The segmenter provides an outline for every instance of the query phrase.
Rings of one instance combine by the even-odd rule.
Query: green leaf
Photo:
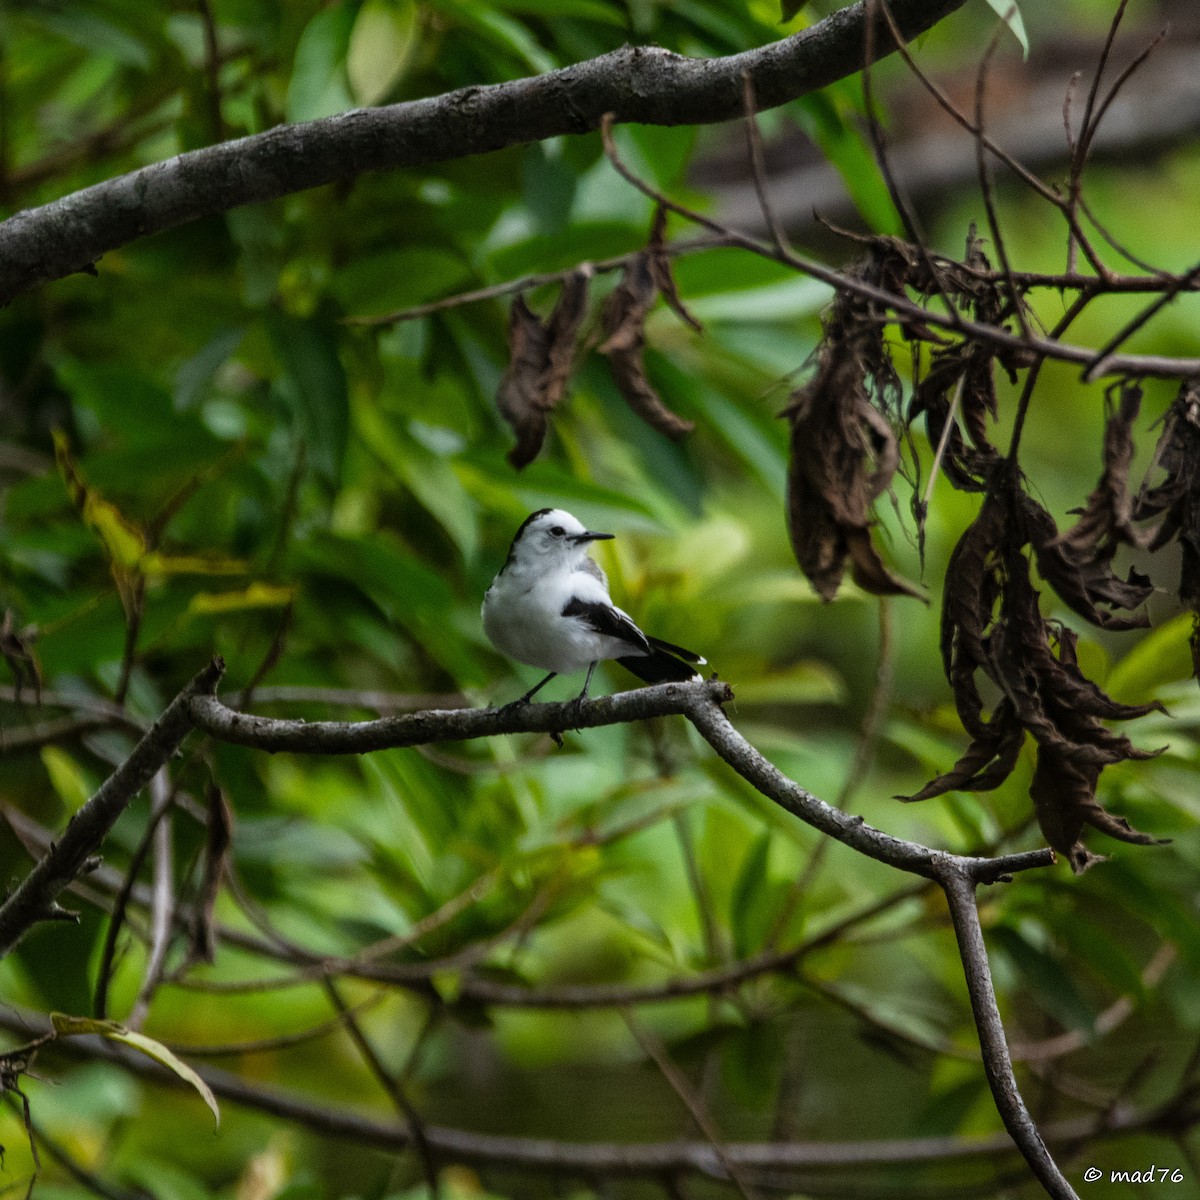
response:
[[[352,93],[358,103],[365,106],[375,105],[390,92],[407,70],[417,52],[420,23],[418,8],[414,0],[366,0],[359,11],[349,39],[346,69]]]
[[[799,662],[783,670],[740,681],[737,686],[738,700],[743,703],[782,703],[799,704],[836,703],[844,699],[846,689],[843,681],[832,668],[818,661]]]
[[[1016,39],[1022,48],[1023,56],[1027,58],[1029,53],[1029,42],[1021,13],[1015,0],[988,0],[989,4]]]
[[[447,1004],[454,1004],[461,994],[462,978],[462,972],[458,970],[447,969],[433,972],[430,976],[429,981],[441,1001]]]
[[[213,1114],[216,1125],[220,1125],[220,1114],[216,1099],[211,1089],[197,1073],[160,1042],[141,1033],[129,1030],[117,1022],[103,1019],[73,1016],[55,1011],[49,1015],[56,1034],[61,1037],[96,1035],[131,1047],[167,1068],[195,1089]]]
[[[69,811],[74,813],[85,803],[91,794],[92,788],[82,768],[68,752],[56,746],[45,746],[40,751],[40,757],[55,793]]]
[[[902,226],[872,152],[844,97],[838,97],[838,89],[832,88],[803,98],[796,107],[802,126],[840,174],[861,216],[876,232],[903,236]]]
[[[550,72],[559,64],[543,49],[524,25],[503,13],[488,6],[477,4],[470,0],[433,0],[433,6],[445,15],[468,29],[481,40],[506,53],[518,62],[538,73]]]
[[[478,518],[477,507],[459,479],[452,464],[447,458],[432,451],[410,436],[406,437],[372,402],[355,406],[355,432],[399,477],[433,519],[437,521],[451,538],[466,562],[473,561],[478,549]]]
[[[152,53],[144,41],[112,21],[98,15],[81,10],[85,6],[55,5],[28,5],[25,11],[46,28],[70,40],[91,54],[110,57],[125,66],[145,71],[151,66]]]
[[[422,303],[470,286],[469,269],[461,255],[435,246],[408,245],[392,250],[384,250],[360,256],[339,270],[333,282],[333,293],[347,311],[360,315],[378,314]]]
[[[267,330],[284,375],[282,395],[291,407],[310,462],[323,477],[335,485],[339,480],[348,436],[349,412],[347,383],[334,338],[328,329],[315,319],[301,320],[273,310],[266,314]]]
[[[745,855],[731,894],[730,905],[730,922],[738,954],[744,956],[757,950],[762,931],[763,903],[768,881],[767,871],[770,853],[772,832],[767,828],[752,842]]]
[[[989,931],[989,938],[997,950],[1005,956],[1029,985],[1031,991],[1042,1007],[1066,1028],[1090,1032],[1094,1029],[1095,1013],[1078,989],[1074,980],[1057,957],[1033,943],[1026,934],[1011,926],[997,925]]]
[[[345,62],[354,20],[354,6],[344,1],[322,10],[307,25],[298,43],[286,100],[285,111],[288,120],[295,122],[305,121],[335,114],[353,107],[345,70]]]
[[[217,593],[204,592],[194,595],[188,603],[188,613],[195,615],[222,613],[255,609],[284,607],[294,601],[297,591],[295,587],[268,584],[257,580],[244,589]]]
[[[1139,703],[1151,698],[1162,684],[1188,678],[1193,673],[1189,644],[1193,621],[1189,612],[1177,616],[1140,639],[1112,669],[1104,683],[1105,689],[1113,698],[1126,703]]]
[[[751,287],[688,298],[688,308],[697,319],[705,324],[718,321],[754,323],[771,322],[789,322],[816,314],[830,302],[833,292],[829,285],[814,279],[798,276],[759,287]]]

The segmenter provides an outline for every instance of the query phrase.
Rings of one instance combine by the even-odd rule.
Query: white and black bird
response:
[[[495,648],[522,663],[550,672],[514,704],[527,703],[543,686],[558,675],[588,669],[579,700],[586,698],[592,674],[599,661],[614,659],[646,683],[698,679],[694,664],[705,664],[705,658],[673,644],[645,635],[627,614],[611,602],[605,573],[589,555],[589,544],[615,535],[590,531],[570,513],[560,509],[542,509],[531,514],[518,529],[506,561],[484,597],[481,613],[484,630]]]

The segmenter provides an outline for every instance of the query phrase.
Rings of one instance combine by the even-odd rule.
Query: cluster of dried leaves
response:
[[[1159,704],[1119,704],[1081,672],[1073,631],[1043,616],[1033,572],[1076,614],[1104,630],[1128,630],[1149,624],[1142,607],[1155,588],[1136,568],[1118,575],[1113,563],[1122,547],[1149,551],[1177,538],[1183,552],[1180,597],[1200,615],[1200,384],[1185,385],[1167,418],[1152,470],[1166,470],[1166,480],[1133,496],[1128,483],[1142,390],[1131,380],[1110,392],[1101,477],[1072,527],[1061,533],[1053,517],[1029,491],[1016,460],[1000,455],[988,433],[997,416],[996,371],[1013,378],[1031,363],[1026,353],[964,339],[938,348],[915,385],[903,422],[899,415],[901,387],[882,332],[889,314],[882,303],[843,290],[830,309],[811,381],[792,395],[784,414],[792,426],[787,522],[798,562],[820,596],[831,599],[848,568],[856,584],[873,594],[920,594],[885,566],[871,538],[873,504],[890,486],[900,464],[899,426],[922,418],[940,470],[960,490],[984,494],[981,510],[952,553],[944,586],[941,633],[942,660],[970,745],[957,763],[907,800],[995,788],[1015,770],[1028,734],[1036,741],[1036,766],[1030,790],[1038,822],[1049,843],[1080,872],[1096,860],[1080,839],[1086,825],[1124,841],[1145,844],[1157,841],[1105,810],[1095,796],[1100,773],[1109,764],[1152,756],[1106,724],[1143,716]],[[875,239],[856,276],[885,292],[945,296],[980,322],[999,327],[1015,317],[1020,294],[998,284],[973,234],[962,264],[936,261],[892,239]],[[1200,675],[1200,636],[1193,634],[1193,653]],[[925,515],[918,500],[914,505],[921,526]],[[1157,516],[1157,528],[1138,527]]]
[[[1108,764],[1154,756],[1104,724],[1138,717],[1162,707],[1155,702],[1132,705],[1116,702],[1080,671],[1075,633],[1042,615],[1030,568],[1078,615],[1107,630],[1128,630],[1149,625],[1142,606],[1155,589],[1150,579],[1131,567],[1123,577],[1113,567],[1120,549],[1155,550],[1178,538],[1182,562],[1179,595],[1200,620],[1200,386],[1186,382],[1168,414],[1150,472],[1166,471],[1166,479],[1133,495],[1129,478],[1142,393],[1136,382],[1129,380],[1109,392],[1101,477],[1072,527],[1061,534],[1051,514],[1028,493],[1016,462],[1001,458],[985,439],[981,410],[994,411],[994,393],[985,382],[963,387],[962,422],[971,439],[969,448],[960,434],[948,439],[947,474],[958,486],[986,492],[980,514],[962,536],[950,560],[944,590],[941,648],[959,715],[973,741],[957,764],[909,799],[922,799],[950,791],[994,788],[1013,771],[1027,732],[1037,743],[1037,760],[1030,791],[1040,827],[1050,844],[1080,872],[1096,860],[1079,838],[1086,825],[1126,842],[1149,845],[1157,841],[1105,810],[1095,796],[1101,772]],[[946,412],[945,397],[937,395],[930,374],[913,400],[926,414]],[[989,679],[999,697],[985,718],[978,677]],[[1193,658],[1200,668],[1197,638],[1193,632]],[[1157,526],[1139,527],[1157,517]]]
[[[1107,724],[1139,717],[1160,705],[1117,703],[1082,673],[1075,632],[1043,615],[1033,572],[1078,616],[1108,631],[1147,626],[1142,607],[1155,588],[1136,568],[1118,575],[1114,563],[1122,548],[1149,552],[1178,539],[1182,563],[1179,595],[1200,618],[1200,383],[1185,384],[1166,419],[1151,472],[1166,471],[1165,479],[1132,495],[1129,480],[1142,392],[1133,379],[1110,391],[1101,478],[1066,532],[1029,490],[1014,455],[1002,456],[989,435],[998,415],[996,372],[1015,382],[1036,360],[1019,345],[935,336],[911,310],[887,303],[892,296],[939,297],[987,327],[1025,326],[1024,299],[1012,279],[996,276],[972,228],[962,261],[954,262],[895,238],[868,238],[863,262],[848,274],[870,288],[840,290],[827,315],[811,378],[792,394],[782,413],[790,427],[787,522],[797,561],[819,595],[832,600],[846,575],[870,594],[924,597],[922,590],[890,569],[876,544],[874,507],[900,472],[904,429],[923,419],[938,469],[956,489],[983,495],[982,507],[952,553],[944,586],[941,637],[943,662],[970,745],[956,764],[907,800],[995,788],[1013,773],[1029,734],[1036,744],[1036,765],[1030,790],[1038,822],[1049,843],[1080,872],[1096,860],[1080,839],[1086,825],[1124,841],[1144,844],[1156,841],[1105,810],[1095,796],[1106,765],[1153,756]],[[566,393],[586,316],[590,271],[582,268],[565,279],[554,311],[539,319],[519,296],[511,308],[510,363],[497,396],[500,410],[518,436],[509,461],[522,468],[540,452],[550,413]],[[601,305],[599,347],[625,400],[649,425],[675,439],[692,427],[666,408],[646,377],[644,359],[646,317],[659,296],[696,329],[676,290],[663,240],[665,216],[660,208],[647,247],[625,263],[622,280]],[[898,314],[902,336],[936,347],[913,383],[907,411],[902,411],[903,389],[885,332]],[[919,534],[924,535],[923,501],[913,499]],[[1192,633],[1193,658],[1200,676],[1200,633]]]
[[[848,565],[854,582],[875,594],[905,594],[922,598],[923,592],[887,569],[871,537],[873,503],[890,487],[900,463],[899,443],[889,413],[897,413],[902,389],[883,338],[887,316],[881,306],[852,292],[840,291],[826,319],[813,378],[792,395],[782,414],[790,423],[787,520],[792,544],[799,565],[823,600],[834,598]],[[899,244],[882,238],[855,275],[879,287],[902,289],[913,273],[914,262],[896,249]]]
[[[514,467],[521,469],[537,458],[547,434],[550,415],[567,393],[588,311],[588,290],[594,271],[585,265],[564,278],[555,308],[544,320],[530,309],[523,295],[518,295],[511,306],[509,332],[509,365],[498,388],[497,407],[518,438],[508,457]],[[692,431],[693,424],[669,410],[649,381],[644,360],[646,319],[659,296],[693,329],[702,329],[680,301],[664,242],[666,212],[658,209],[647,246],[626,261],[621,281],[600,306],[601,353],[608,357],[613,380],[631,409],[654,429],[677,441]]]

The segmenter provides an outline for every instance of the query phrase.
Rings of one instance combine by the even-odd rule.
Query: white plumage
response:
[[[507,560],[483,598],[482,619],[485,632],[496,648],[517,661],[549,671],[549,675],[517,702],[527,701],[555,675],[589,670],[580,697],[586,696],[592,672],[599,661],[616,659],[646,682],[696,678],[692,663],[705,663],[703,658],[677,646],[646,636],[626,613],[612,603],[604,573],[587,553],[591,542],[614,536],[590,531],[570,513],[560,509],[543,509],[530,515],[517,532]]]

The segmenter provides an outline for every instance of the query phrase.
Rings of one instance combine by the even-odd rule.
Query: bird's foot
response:
[[[568,716],[568,727],[576,730],[580,729],[580,720],[584,704],[588,698],[586,692],[574,698],[567,706]]]
[[[522,696],[499,707],[498,712],[501,716],[513,712],[522,707],[527,706],[530,702],[528,696]]]

